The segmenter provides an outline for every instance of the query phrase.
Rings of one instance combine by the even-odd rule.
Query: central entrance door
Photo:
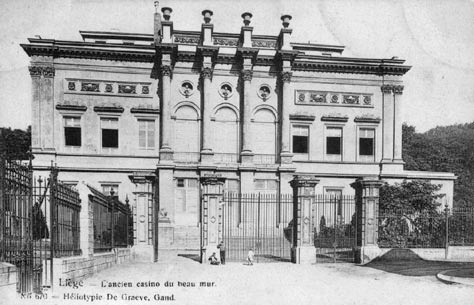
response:
[[[253,249],[256,262],[261,262],[290,261],[291,249],[291,240],[286,238],[284,233],[293,216],[292,207],[292,196],[281,194],[263,194],[257,193],[249,194],[229,193],[224,195],[224,201],[222,219],[222,233],[223,239],[226,249],[226,260],[231,261],[240,261],[245,262],[249,249]]]

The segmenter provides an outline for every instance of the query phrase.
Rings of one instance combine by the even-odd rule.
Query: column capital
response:
[[[282,71],[280,75],[281,75],[281,79],[283,83],[287,83],[291,82],[292,74],[294,74],[290,71]]]
[[[366,177],[359,178],[354,182],[350,186],[355,189],[364,188],[370,188],[368,187],[375,188],[379,188],[384,184],[384,180],[379,180],[377,176],[370,176]]]
[[[31,77],[40,77],[42,76],[46,78],[53,78],[55,75],[55,68],[52,66],[46,66],[32,65],[34,66],[28,66]]]
[[[403,92],[404,86],[402,85],[396,85],[391,89],[393,89],[393,93],[397,95],[399,95],[403,94]]]
[[[381,86],[381,90],[384,94],[388,94],[392,93],[393,87],[393,85],[389,85],[385,84]]]
[[[161,65],[161,72],[162,76],[167,76],[171,77],[172,73],[172,69],[171,65]]]
[[[201,77],[204,79],[210,79],[212,78],[213,70],[211,67],[203,67],[201,71]]]
[[[316,176],[310,175],[295,175],[293,179],[289,182],[290,184],[293,188],[300,187],[315,187],[320,181]]]
[[[241,76],[244,81],[251,81],[253,77],[253,71],[249,69],[245,69],[241,71]]]

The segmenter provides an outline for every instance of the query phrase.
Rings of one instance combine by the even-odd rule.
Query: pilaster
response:
[[[206,263],[208,259],[214,252],[219,253],[217,246],[222,239],[222,214],[223,186],[225,181],[226,180],[219,175],[213,174],[207,174],[201,177],[202,191],[201,216],[201,227],[202,225],[201,234],[201,263]]]
[[[393,149],[394,111],[392,92],[393,86],[385,84],[381,86],[382,95],[383,111],[383,149],[382,147],[383,154],[382,163],[391,163],[393,159]]]
[[[397,163],[403,163],[402,156],[402,106],[403,108],[402,101],[402,95],[404,87],[402,85],[393,86],[393,90],[394,110],[394,154],[393,161]]]
[[[365,264],[369,262],[380,255],[381,251],[377,244],[378,236],[378,220],[379,198],[379,188],[383,185],[383,181],[377,179],[377,177],[366,177],[357,179],[351,186],[355,189],[356,196],[357,234],[356,238],[357,240],[356,263]]]
[[[32,146],[43,150],[55,151],[54,140],[54,134],[55,130],[54,125],[54,84],[55,68],[51,65],[33,65],[29,67],[30,74],[32,78],[32,113],[33,117],[32,126]]]
[[[320,182],[315,176],[307,175],[295,175],[290,184],[293,189],[293,225],[292,230],[293,238],[293,242],[291,254],[292,263],[303,264],[308,264],[315,263],[316,259],[316,250],[314,246],[312,207],[314,201],[315,191],[315,186]]]

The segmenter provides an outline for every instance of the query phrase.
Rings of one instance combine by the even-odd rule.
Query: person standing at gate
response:
[[[221,241],[217,247],[219,249],[220,253],[220,260],[222,265],[226,264],[225,263],[225,246],[223,241]]]
[[[251,247],[249,250],[247,259],[248,265],[253,265],[254,255],[253,249]]]

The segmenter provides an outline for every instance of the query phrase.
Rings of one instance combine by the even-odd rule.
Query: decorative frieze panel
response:
[[[218,38],[214,38],[214,45],[227,46],[231,47],[235,47],[238,46],[238,39],[232,39]]]
[[[128,85],[123,84],[125,85],[118,85],[118,91],[119,93],[128,94],[136,94],[136,86],[134,85]]]
[[[127,96],[134,97],[151,98],[152,96],[150,88],[151,83],[122,82],[95,80],[66,79],[65,79],[65,94],[87,94],[104,95]]]
[[[95,92],[99,92],[99,83],[86,82],[82,82],[81,85],[81,91]]]
[[[252,47],[262,48],[275,49],[276,47],[276,41],[262,40],[253,40],[252,43]]]
[[[306,105],[333,105],[353,107],[373,107],[373,99],[371,94],[355,93],[332,92],[324,91],[302,90],[295,90],[295,104]]]
[[[174,41],[175,43],[186,44],[194,44],[192,45],[200,44],[200,39],[199,37],[191,36],[178,35],[174,35]]]

